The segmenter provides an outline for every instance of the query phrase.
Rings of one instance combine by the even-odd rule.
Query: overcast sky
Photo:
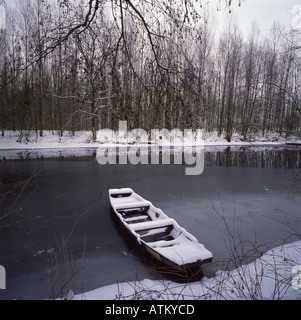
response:
[[[279,21],[284,27],[289,28],[295,15],[292,12],[292,8],[297,5],[301,5],[301,0],[243,0],[240,8],[238,5],[238,0],[232,0],[233,3],[232,10],[235,14],[237,18],[237,21],[243,32],[245,36],[248,32],[252,23],[256,20],[262,32],[268,32],[271,28],[274,21]],[[218,14],[219,21],[224,18],[225,14],[225,10],[221,10]],[[213,5],[219,2],[217,0],[209,0]],[[225,8],[222,4],[221,9]]]
[[[245,36],[247,34],[250,26],[253,21],[257,21],[260,28],[263,32],[267,31],[271,28],[273,21],[277,20],[286,27],[289,27],[291,23],[294,16],[292,12],[292,8],[297,5],[301,5],[301,0],[242,0],[242,3],[240,7],[238,5],[238,0],[232,0],[232,11],[236,13],[237,21],[240,26]],[[220,1],[221,5],[220,4],[221,10],[217,14],[218,21],[221,27],[222,22],[227,14],[224,9],[225,0],[201,0],[204,2],[209,1],[210,5],[216,10],[217,3]],[[6,0],[7,4],[12,5],[20,0]]]

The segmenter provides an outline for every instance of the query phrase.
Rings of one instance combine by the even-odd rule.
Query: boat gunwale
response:
[[[180,235],[184,234],[186,238],[192,242],[201,246],[208,251],[193,235],[186,231],[186,229],[180,226],[174,219],[170,218],[160,209],[154,206],[150,201],[146,200],[129,188],[124,188],[122,189],[110,189],[109,191],[110,201],[115,214],[119,220],[140,246],[144,247],[147,251],[158,260],[174,268],[182,270],[193,266],[199,266],[207,262],[211,262],[213,258],[211,252],[211,258],[205,259],[199,259],[195,262],[191,262],[179,264],[157,251],[156,252],[157,247],[156,244],[165,240],[160,240],[152,242],[147,242],[142,239],[141,235],[135,231],[153,230],[167,227],[171,225],[178,228]],[[154,210],[155,212],[159,211],[159,218],[161,215],[161,219],[157,219],[145,222],[133,223],[128,223],[118,210],[129,209],[146,208],[145,204]],[[117,210],[115,205],[112,201],[113,197],[114,200],[119,198],[118,195],[127,193],[129,196],[140,200],[134,202],[135,207],[131,208],[130,201],[119,205]],[[175,242],[170,246],[166,245],[166,246],[161,245],[158,249],[163,248],[166,250],[172,250],[177,244],[175,240],[179,237],[177,237],[168,241]],[[139,227],[145,226],[158,225],[157,227],[152,227],[144,229],[139,229]],[[136,204],[140,203],[145,205],[140,206]],[[126,204],[126,209],[121,207]],[[147,214],[151,220],[152,218],[147,212]],[[120,197],[120,199],[127,198],[125,197]],[[118,196],[116,197],[112,196],[112,194]],[[165,222],[170,224],[164,225]],[[136,224],[138,227],[134,228]]]

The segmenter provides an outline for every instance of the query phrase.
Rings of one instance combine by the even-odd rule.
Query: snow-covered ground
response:
[[[102,144],[116,144],[116,135],[110,130],[100,130],[97,135],[97,138],[95,142],[92,141],[92,136],[91,132],[83,131],[77,131],[74,136],[69,132],[65,131],[62,138],[58,132],[44,131],[42,138],[34,132],[31,132],[29,136],[23,135],[21,142],[19,141],[20,133],[19,131],[5,131],[4,137],[0,135],[0,149],[20,149],[24,148],[28,149],[51,148],[61,148],[96,147]],[[204,141],[205,145],[242,145],[283,144],[287,142],[301,142],[301,139],[295,136],[290,136],[288,139],[276,133],[270,133],[263,136],[258,135],[253,137],[247,141],[242,141],[242,137],[238,134],[234,134],[230,143],[226,141],[223,134],[219,137],[216,131],[212,133],[205,133]],[[119,139],[120,143],[126,143],[130,144],[137,143],[136,135],[129,132],[126,139]],[[172,143],[177,144],[184,144],[176,135]],[[189,138],[184,143],[189,143]]]
[[[126,137],[117,136],[117,134],[110,130],[102,130],[98,132],[96,141],[93,141],[91,132],[83,131],[76,132],[74,136],[69,132],[65,131],[62,138],[58,132],[54,132],[44,131],[43,137],[41,137],[33,131],[28,135],[23,135],[21,142],[19,141],[20,131],[5,131],[4,136],[0,135],[0,160],[4,159],[9,160],[13,159],[28,158],[32,159],[44,157],[45,158],[67,157],[80,156],[92,156],[99,146],[104,147],[116,146],[116,141],[118,141],[119,145],[128,146],[138,143],[142,145],[145,141],[137,140],[137,133],[128,132]],[[295,136],[291,136],[287,139],[275,133],[270,133],[264,136],[255,136],[247,141],[242,141],[242,137],[238,134],[234,134],[230,143],[226,141],[223,134],[220,138],[216,132],[207,133],[203,136],[196,136],[194,132],[192,137],[186,137],[181,135],[173,134],[170,139],[157,139],[146,142],[157,145],[174,146],[183,147],[191,145],[224,147],[231,146],[276,146],[283,145],[288,142],[301,143],[301,139]]]
[[[269,299],[267,300],[279,299],[296,300],[301,299],[301,274],[297,272],[301,270],[301,240],[272,249],[267,252],[260,258],[249,264],[241,266],[231,271],[219,271],[213,278],[204,278],[200,281],[187,284],[181,284],[165,280],[161,280],[155,281],[146,279],[142,281],[120,283],[102,287],[92,291],[77,295],[69,294],[69,299],[82,300],[180,300],[186,299],[189,300],[222,300],[237,299],[241,300],[246,299]]]

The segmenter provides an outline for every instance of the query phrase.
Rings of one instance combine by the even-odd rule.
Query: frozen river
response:
[[[59,294],[61,288],[71,288],[77,293],[85,292],[108,284],[130,280],[148,278],[157,279],[161,276],[155,273],[137,252],[133,250],[120,234],[112,217],[107,192],[109,188],[130,187],[175,219],[190,232],[213,253],[215,263],[222,266],[228,258],[232,239],[228,232],[235,237],[236,244],[241,241],[246,253],[255,243],[263,252],[286,241],[290,242],[296,240],[292,233],[301,232],[300,213],[301,201],[298,182],[300,178],[299,170],[301,166],[301,149],[291,147],[217,148],[207,147],[205,154],[205,170],[201,176],[185,176],[185,165],[99,165],[93,156],[73,159],[6,161],[0,162],[1,188],[0,211],[0,264],[6,268],[7,278],[6,290],[0,290],[0,299],[44,299]]]

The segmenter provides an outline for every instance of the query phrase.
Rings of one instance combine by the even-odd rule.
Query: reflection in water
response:
[[[301,148],[298,149],[281,147],[229,147],[222,150],[217,148],[217,151],[212,148],[205,151],[205,166],[217,166],[240,167],[268,168],[279,169],[289,169],[300,168],[301,164]]]
[[[301,168],[301,147],[279,146],[255,146],[251,147],[247,146],[231,146],[227,147],[219,146],[213,147],[205,147],[205,166],[249,167],[258,168],[290,169]],[[32,160],[50,160],[61,161],[66,160],[83,161],[96,160],[97,156],[97,148],[75,149],[70,148],[66,149],[36,150],[33,151],[23,150],[4,150],[0,151],[0,163],[13,160],[27,161]],[[173,147],[169,148],[161,147],[156,148],[148,147],[148,152],[146,146],[141,149],[137,148],[137,154],[134,156],[143,159],[140,163],[151,164],[167,164],[184,165],[189,164],[185,160],[185,148],[179,147]],[[116,148],[120,155],[113,154],[116,163],[122,163],[120,157],[124,158],[124,152],[128,153],[129,148],[124,147]],[[192,153],[192,157],[195,157],[202,148],[198,148],[197,151],[194,147],[188,151]],[[148,153],[148,160],[146,155],[142,152]],[[131,158],[130,152],[127,158]],[[135,161],[127,161],[130,164]]]

